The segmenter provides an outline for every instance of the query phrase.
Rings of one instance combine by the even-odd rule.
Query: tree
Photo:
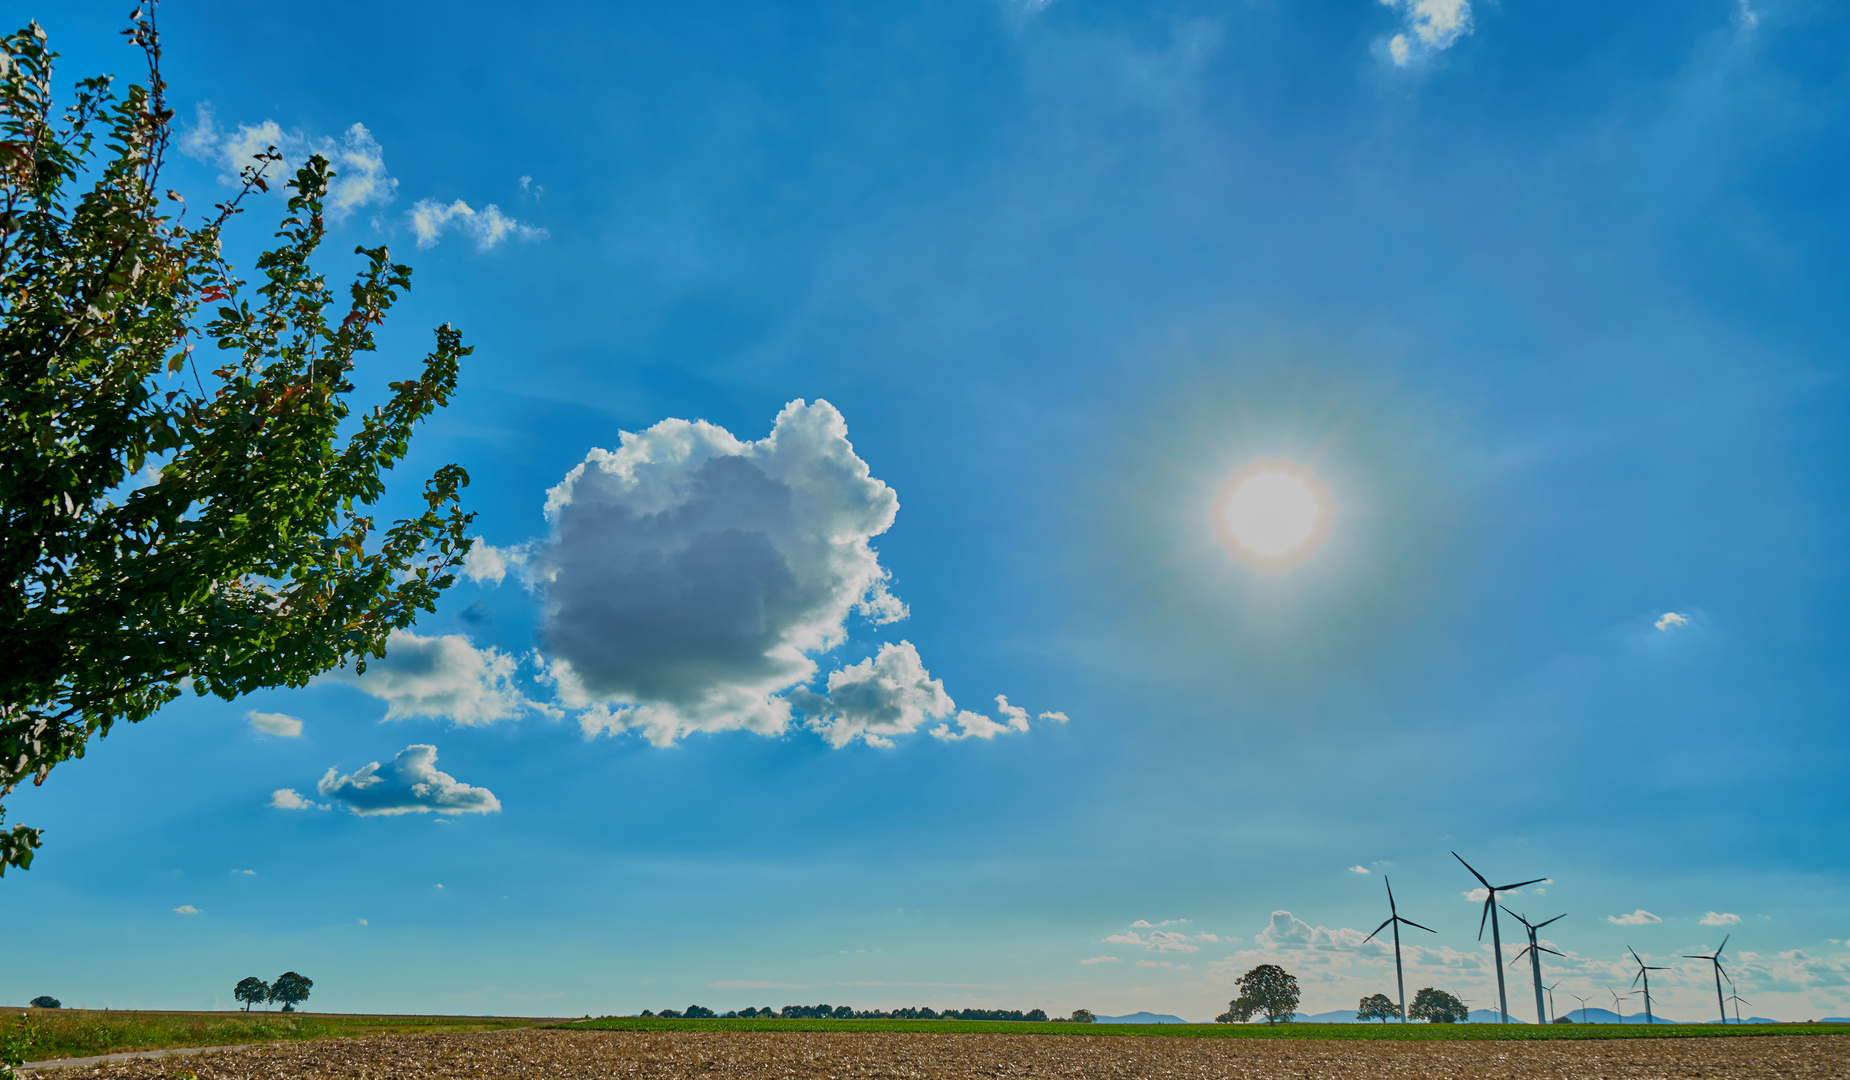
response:
[[[1381,1020],[1384,1024],[1389,1017],[1399,1017],[1399,1010],[1393,1001],[1383,994],[1378,993],[1360,1000],[1357,1012],[1357,1021]]]
[[[29,1004],[32,1008],[51,1009],[60,1009],[62,1006],[60,1000],[48,995],[41,995],[31,1000]]]
[[[1089,1010],[1081,1008],[1073,1010],[1069,1022],[1075,1023],[1088,1024],[1095,1023],[1096,1019],[1095,1014]]]
[[[250,1011],[251,1005],[269,1001],[271,986],[255,976],[242,979],[234,989],[234,998],[245,1003],[245,1012]]]
[[[284,1003],[284,1011],[294,1011],[294,1006],[308,998],[313,985],[313,981],[290,970],[279,977],[270,985],[268,997],[271,1002],[279,1001]]]
[[[449,401],[466,348],[446,324],[417,377],[391,385],[386,403],[349,424],[356,356],[375,350],[374,329],[411,278],[383,247],[366,250],[345,312],[330,323],[331,290],[308,262],[326,235],[322,212],[330,166],[317,156],[297,171],[276,248],[255,260],[264,282],[248,296],[220,251],[220,232],[250,190],[267,190],[271,152],[245,170],[243,191],[194,228],[182,225],[185,203],[157,186],[174,114],[166,105],[152,5],[125,31],[147,58],[147,81],[118,95],[107,77],[84,80],[54,120],[51,51],[37,23],[5,38],[0,101],[0,657],[0,797],[30,775],[36,784],[119,721],[143,721],[186,689],[227,699],[264,687],[296,686],[352,660],[359,670],[450,585],[469,545],[458,493],[468,480],[460,466],[443,466],[424,485],[425,510],[380,532],[369,515],[418,423]],[[22,825],[0,834],[0,867],[28,867],[41,832]],[[228,360],[202,376],[191,339],[210,340]],[[216,304],[216,318],[198,326],[201,304]]]
[[[1295,1016],[1300,997],[1297,979],[1276,965],[1264,964],[1250,970],[1235,982],[1241,992],[1239,997],[1229,1003],[1229,1010],[1217,1017],[1216,1022],[1225,1023],[1246,1022],[1262,1012],[1269,1023],[1288,1022]]]
[[[1408,1011],[1410,1018],[1437,1024],[1462,1023],[1469,1021],[1469,1010],[1461,1000],[1449,993],[1429,987],[1420,990]]]

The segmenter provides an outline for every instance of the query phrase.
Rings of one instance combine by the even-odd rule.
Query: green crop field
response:
[[[1792,1024],[1736,1025],[1638,1025],[1364,1024],[1093,1024],[949,1020],[751,1019],[679,1019],[608,1017],[546,1026],[615,1031],[900,1032],[966,1034],[1145,1036],[1176,1038],[1281,1038],[1391,1040],[1530,1040],[1725,1037],[1805,1034],[1834,1035],[1850,1039],[1850,1025]]]
[[[33,1060],[93,1056],[127,1051],[227,1045],[316,1038],[424,1032],[477,1031],[531,1026],[540,1021],[524,1018],[293,1013],[267,1012],[187,1012],[12,1008],[0,1010],[0,1036],[22,1059]]]

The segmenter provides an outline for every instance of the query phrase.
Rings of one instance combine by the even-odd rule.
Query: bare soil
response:
[[[129,1061],[43,1074],[60,1078],[247,1080],[442,1078],[548,1080],[717,1080],[734,1077],[755,1080],[953,1080],[1006,1077],[1183,1080],[1478,1080],[1678,1080],[1843,1079],[1850,1076],[1850,1035],[1528,1042],[1447,1042],[794,1032],[616,1032],[525,1030],[500,1032],[393,1036],[280,1044],[185,1059]]]

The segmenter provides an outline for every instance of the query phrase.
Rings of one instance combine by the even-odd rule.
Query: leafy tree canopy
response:
[[[1399,1010],[1395,1003],[1384,994],[1378,993],[1361,999],[1358,1006],[1357,1017],[1358,1021],[1380,1020],[1385,1023],[1389,1017],[1398,1017]]]
[[[245,1003],[245,1011],[249,1011],[251,1005],[263,1003],[269,1000],[271,986],[259,978],[253,976],[242,979],[234,989],[234,998]]]
[[[1449,993],[1429,987],[1420,990],[1408,1011],[1410,1019],[1423,1020],[1437,1024],[1463,1023],[1469,1021],[1469,1010],[1461,1000]]]
[[[1250,970],[1235,982],[1241,992],[1238,998],[1230,1002],[1228,1011],[1215,1018],[1220,1023],[1246,1022],[1263,1013],[1268,1023],[1289,1022],[1295,1017],[1300,998],[1299,986],[1296,978],[1277,965],[1265,964]]]
[[[306,977],[291,971],[279,976],[271,985],[269,991],[269,1000],[285,1003],[285,1007],[292,1010],[294,1005],[306,1000],[310,994],[314,982]]]
[[[458,495],[468,476],[451,464],[425,482],[423,512],[380,531],[366,510],[383,495],[386,475],[405,455],[414,426],[449,400],[466,347],[446,324],[417,377],[391,385],[385,403],[349,423],[356,358],[375,349],[374,330],[411,277],[383,248],[356,250],[364,262],[337,317],[327,316],[335,295],[309,261],[325,236],[322,208],[331,171],[314,157],[294,177],[276,248],[255,260],[263,283],[248,293],[220,252],[220,231],[277,157],[265,153],[245,172],[243,192],[191,227],[179,196],[158,186],[174,115],[165,100],[152,7],[124,31],[147,58],[147,80],[119,92],[110,78],[84,79],[63,108],[53,107],[53,53],[37,23],[0,41],[0,644],[0,796],[28,776],[36,783],[119,721],[141,722],[186,689],[229,699],[263,687],[304,685],[322,671],[383,653],[387,636],[431,609],[469,547]],[[41,834],[22,825],[0,834],[0,869],[28,866]],[[194,346],[210,342],[223,360],[200,362]],[[216,314],[200,327],[201,304]]]
[[[32,999],[29,1003],[31,1007],[46,1009],[60,1009],[62,1006],[59,999],[46,995],[42,995]]]

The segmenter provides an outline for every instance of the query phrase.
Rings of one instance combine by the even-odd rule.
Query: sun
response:
[[[1231,554],[1259,570],[1281,572],[1311,556],[1326,540],[1337,509],[1328,488],[1312,469],[1283,459],[1267,459],[1251,463],[1237,471],[1219,488],[1210,514],[1215,537]]]

